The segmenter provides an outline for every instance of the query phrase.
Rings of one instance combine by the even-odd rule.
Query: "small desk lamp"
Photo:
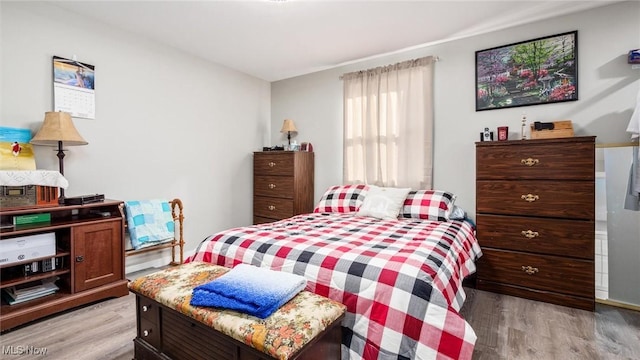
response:
[[[36,145],[58,146],[57,156],[59,159],[59,171],[64,176],[64,169],[63,160],[65,156],[63,144],[70,146],[85,145],[89,143],[83,139],[74,126],[70,114],[65,112],[46,112],[44,121],[41,128],[31,140],[30,143]],[[64,189],[61,188],[59,202],[63,202],[64,198]]]
[[[288,144],[291,145],[291,140],[290,142],[291,136],[291,132],[297,132],[297,130],[293,121],[289,119],[285,119],[282,126],[281,133],[287,133]]]

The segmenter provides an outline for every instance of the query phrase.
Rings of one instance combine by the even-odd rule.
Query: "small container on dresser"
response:
[[[276,221],[299,214],[312,212],[314,207],[314,153],[297,151],[264,151],[266,152],[254,152],[254,224]]]
[[[484,255],[478,260],[477,281],[478,289],[496,292],[593,311],[595,304],[595,137],[573,137],[573,138],[484,142],[476,142],[476,206],[477,236]]]

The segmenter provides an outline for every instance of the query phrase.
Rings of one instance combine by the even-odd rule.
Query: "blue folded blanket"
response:
[[[134,249],[138,249],[173,240],[175,226],[174,221],[168,201],[160,199],[154,199],[152,200],[130,201],[125,201],[125,208],[128,228],[132,245]]]
[[[226,308],[249,314],[263,319],[269,316],[305,288],[307,282],[304,277],[297,275],[244,264],[239,264],[227,273],[212,281],[194,288],[190,304],[194,306],[205,306]]]

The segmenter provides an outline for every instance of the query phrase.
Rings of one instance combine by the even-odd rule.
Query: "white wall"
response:
[[[630,1],[492,33],[382,57],[308,75],[271,83],[271,114],[272,128],[279,129],[284,118],[294,118],[299,132],[295,140],[312,142],[316,153],[315,197],[317,201],[326,188],[342,182],[342,83],[338,78],[343,73],[365,69],[429,55],[439,56],[440,60],[435,67],[435,118],[434,187],[458,194],[457,203],[473,215],[475,211],[475,143],[479,138],[479,133],[485,126],[494,130],[501,125],[509,126],[511,139],[519,139],[522,111],[526,112],[529,121],[573,120],[576,135],[597,135],[597,142],[616,142],[629,141],[625,131],[638,90],[640,71],[631,69],[625,60],[628,50],[638,48],[640,8],[640,2]],[[578,43],[579,101],[475,112],[475,51],[578,29]],[[273,144],[279,144],[287,140],[274,131]]]
[[[207,235],[219,230],[252,223],[252,152],[261,148],[270,125],[270,86],[267,82],[203,60],[99,23],[86,21],[82,18],[46,3],[24,2],[1,2],[0,6],[1,16],[1,99],[0,120],[4,126],[25,127],[37,132],[46,111],[52,111],[52,56],[73,57],[96,66],[96,120],[75,118],[73,123],[90,145],[69,147],[65,161],[65,176],[69,181],[68,196],[103,192],[106,197],[123,200],[180,197],[185,205],[187,254]],[[58,170],[58,163],[53,148],[38,146],[36,150],[36,161],[39,169]],[[151,258],[127,258],[127,271]]]
[[[522,112],[526,113],[529,122],[538,121],[573,120],[576,135],[596,135],[598,143],[628,142],[630,136],[625,132],[639,88],[640,70],[632,70],[626,59],[628,51],[640,47],[640,2],[629,1],[496,32],[368,60],[329,70],[272,83],[271,92],[271,127],[278,130],[284,118],[294,118],[299,132],[297,140],[312,142],[316,151],[315,190],[316,202],[328,186],[342,183],[342,83],[338,78],[343,73],[370,68],[428,55],[439,56],[440,60],[435,66],[435,111],[434,188],[450,191],[458,195],[457,203],[475,219],[475,142],[479,140],[479,133],[485,126],[495,130],[497,126],[508,125],[511,139],[519,139]],[[578,101],[475,112],[475,51],[578,29]],[[615,263],[619,276],[610,279],[610,299],[640,305],[640,300],[618,290],[638,283],[634,264],[626,259],[610,258],[609,263]],[[640,254],[640,245],[636,243],[628,254]],[[287,140],[275,134],[272,141],[275,145]],[[614,241],[609,239],[610,246],[616,246]]]

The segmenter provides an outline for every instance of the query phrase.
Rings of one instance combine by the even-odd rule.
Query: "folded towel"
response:
[[[168,241],[174,239],[175,226],[168,201],[164,200],[143,200],[141,201],[126,201],[125,206],[127,225],[132,245],[134,249],[138,249],[149,246]]]
[[[227,273],[212,281],[194,288],[190,304],[194,306],[206,306],[226,308],[249,314],[264,319],[270,315],[304,289],[306,285],[306,279],[301,276],[289,273],[275,271],[245,264],[239,264]]]

